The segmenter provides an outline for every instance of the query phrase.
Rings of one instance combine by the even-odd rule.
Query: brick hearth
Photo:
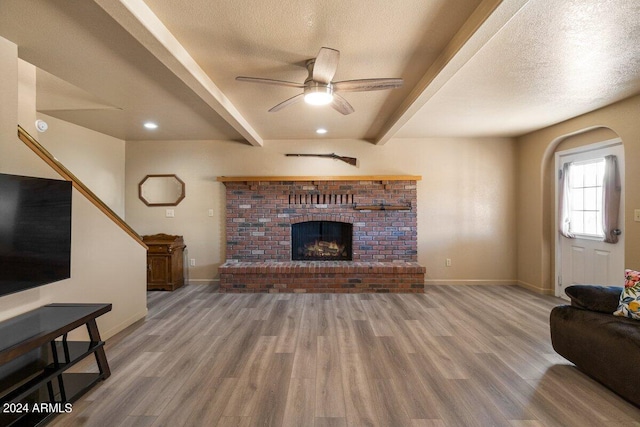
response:
[[[400,261],[392,262],[314,261],[293,261],[289,262],[228,262],[219,268],[221,285],[221,292],[320,292],[353,293],[367,292],[390,293],[406,292],[419,293],[424,292],[424,277],[425,269],[416,263]]]
[[[305,178],[285,177],[278,178],[255,177],[229,178],[219,177],[226,187],[226,246],[227,262],[219,268],[221,292],[423,292],[425,269],[417,264],[416,184],[420,177],[371,177],[359,179],[354,177]],[[291,225],[308,221],[332,221],[348,223],[353,225],[352,261],[291,261]],[[384,210],[375,209],[382,206]]]

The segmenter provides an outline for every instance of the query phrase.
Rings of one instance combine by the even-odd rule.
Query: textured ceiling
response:
[[[516,136],[592,111],[640,92],[640,1],[564,1],[530,0],[498,33],[415,114],[395,136],[400,137],[419,137],[427,134],[465,136]]]
[[[0,5],[0,35],[19,45],[19,57],[37,66],[37,110],[122,139],[230,139],[261,145],[263,140],[324,138],[364,139],[383,144],[393,137],[471,136],[514,136],[544,127],[640,93],[640,3],[636,0],[451,0],[345,1],[341,2],[282,0],[193,0],[182,2],[151,0],[1,0]],[[271,114],[267,109],[298,93],[298,89],[239,82],[234,77],[241,75],[302,82],[307,77],[304,61],[315,56],[323,45],[340,50],[340,60],[335,80],[383,77],[403,77],[406,85],[396,90],[344,94],[356,112],[345,117],[328,107],[313,107],[300,103]],[[150,133],[140,126],[149,119],[158,122],[160,128]],[[314,134],[318,126],[329,130],[323,137]]]
[[[212,2],[208,0],[191,0],[176,7],[163,0],[146,0],[147,4],[248,120],[265,139],[287,139],[313,136],[316,127],[324,127],[330,130],[332,138],[375,138],[383,123],[409,93],[477,6],[480,0],[406,0],[393,2],[362,0],[327,2],[288,0],[269,1],[227,0]],[[314,57],[323,45],[340,51],[340,61],[334,80],[383,77],[402,77],[405,81],[405,87],[391,91],[344,94],[345,98],[354,106],[356,112],[346,117],[327,107],[315,107],[300,103],[276,113],[267,113],[269,108],[298,93],[300,89],[258,85],[234,81],[235,77],[239,75],[303,82],[307,76],[304,60]]]
[[[17,43],[19,56],[26,61],[67,82],[111,107],[103,109],[79,109],[74,101],[66,107],[58,103],[55,111],[47,110],[47,114],[123,139],[147,139],[150,135],[166,139],[242,139],[241,135],[217,115],[212,113],[206,104],[128,34],[94,2],[82,0],[1,0],[0,5],[0,36]],[[151,135],[141,125],[149,119],[162,123],[162,131]],[[47,105],[50,101],[38,99],[37,103]],[[46,93],[37,93],[37,98],[46,97]]]

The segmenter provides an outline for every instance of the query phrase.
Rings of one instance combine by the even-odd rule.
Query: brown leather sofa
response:
[[[575,364],[577,368],[637,406],[640,406],[640,331],[640,321],[612,315],[617,308],[622,288],[585,285],[575,285],[567,288],[565,292],[571,299],[571,305],[556,306],[550,313],[550,325],[552,345],[556,352]]]

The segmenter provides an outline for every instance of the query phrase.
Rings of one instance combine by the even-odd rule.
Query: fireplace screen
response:
[[[339,222],[323,221],[310,221],[296,224],[292,224],[292,260],[352,260],[352,224]]]

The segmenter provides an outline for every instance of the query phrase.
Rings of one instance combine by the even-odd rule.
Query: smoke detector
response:
[[[41,120],[39,119],[35,121],[35,125],[38,132],[44,132],[48,130],[48,124],[43,120]]]

